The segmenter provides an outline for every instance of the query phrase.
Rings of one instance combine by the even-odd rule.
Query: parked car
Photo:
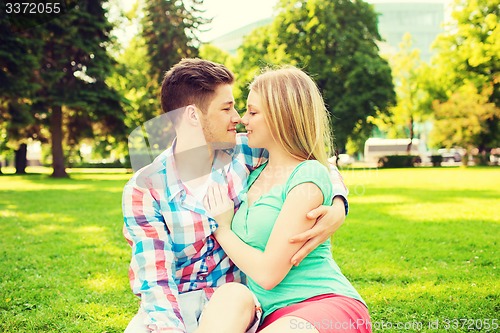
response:
[[[466,153],[460,148],[453,148],[449,149],[441,148],[443,149],[438,149],[438,154],[442,156],[443,158],[443,162],[458,162],[462,161],[462,156]]]

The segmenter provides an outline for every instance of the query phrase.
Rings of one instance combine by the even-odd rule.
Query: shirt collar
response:
[[[185,191],[183,184],[179,177],[175,163],[174,153],[174,149],[176,144],[176,139],[174,139],[172,146],[166,150],[165,155],[166,181],[167,190],[168,196],[168,200],[171,201],[181,192]]]
[[[180,193],[185,193],[185,188],[179,176],[175,162],[174,151],[176,143],[176,139],[174,139],[172,146],[164,152],[166,175],[166,181],[168,200],[171,201]],[[234,151],[234,147],[229,149],[217,150],[215,153],[215,157],[212,169],[212,173],[216,172],[221,174],[223,178],[219,181],[227,182],[227,175],[229,171]]]

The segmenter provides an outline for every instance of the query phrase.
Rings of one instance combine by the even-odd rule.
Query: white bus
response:
[[[411,149],[409,153],[411,155],[415,155],[422,156],[425,150],[420,145],[420,139],[414,139],[411,141],[409,138],[405,139],[390,139],[374,138],[370,138],[365,142],[364,149],[364,159],[365,163],[370,164],[377,164],[380,158],[384,156],[391,155],[408,155],[408,145],[412,142]]]

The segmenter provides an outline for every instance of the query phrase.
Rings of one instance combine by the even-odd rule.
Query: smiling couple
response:
[[[174,143],[147,166],[136,172],[123,190],[124,234],[132,248],[129,276],[133,292],[140,297],[140,309],[126,329],[125,333],[152,332],[240,333],[249,332],[371,332],[370,321],[366,304],[332,258],[330,237],[343,223],[347,210],[347,191],[336,168],[330,166],[327,160],[331,139],[328,114],[319,90],[311,78],[301,70],[291,67],[269,70],[256,77],[251,84],[245,114],[241,119],[235,109],[232,91],[235,76],[223,65],[199,59],[183,59],[166,73],[162,84],[161,99],[162,109],[174,125],[176,136]],[[248,132],[236,134],[235,126],[241,122]]]

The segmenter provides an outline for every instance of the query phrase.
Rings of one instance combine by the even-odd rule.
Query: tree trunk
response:
[[[16,174],[26,174],[27,160],[27,144],[24,143],[23,142],[15,152],[15,162]]]
[[[50,123],[51,140],[52,152],[52,160],[53,172],[52,177],[59,178],[65,178],[69,175],[66,173],[65,166],[64,156],[62,144],[63,137],[62,128],[62,106],[53,106],[52,109]]]
[[[414,131],[413,126],[414,128],[414,122],[413,117],[414,116],[410,115],[409,124],[410,140],[409,144],[407,146],[407,154],[410,155],[411,153],[412,146],[413,142],[414,135]]]

